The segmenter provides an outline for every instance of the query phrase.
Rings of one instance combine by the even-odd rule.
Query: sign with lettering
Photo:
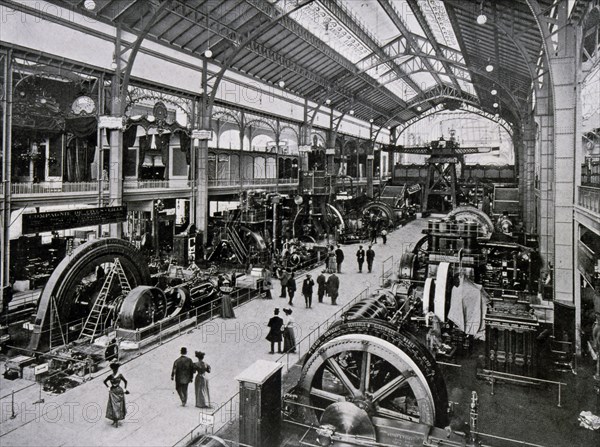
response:
[[[211,426],[215,425],[214,424],[214,416],[210,414],[200,413],[200,419],[199,421],[200,425]]]
[[[335,148],[326,148],[325,152],[327,156],[328,155],[335,155]]]
[[[299,152],[311,152],[312,147],[309,145],[300,145],[299,148]]]
[[[91,226],[122,222],[126,221],[127,215],[127,210],[126,206],[116,206],[114,207],[91,208],[75,210],[60,211],[40,213],[24,214],[22,221],[23,226],[22,231],[25,234],[39,233],[48,231],[68,229]]]
[[[34,374],[37,375],[47,372],[48,372],[49,368],[49,364],[48,363],[44,363],[34,367]]]
[[[421,190],[421,188],[420,184],[414,184],[416,185],[412,185],[407,188],[408,193],[411,194],[415,193]]]
[[[366,160],[374,160],[374,155],[372,154],[368,154],[366,158],[368,159]]]
[[[192,135],[191,135],[193,139],[204,140],[211,140],[212,138],[212,130],[208,129],[209,130],[201,129],[194,129],[196,130],[192,130]]]
[[[99,118],[98,127],[100,128],[118,130],[123,129],[124,125],[123,124],[123,118],[119,116],[100,116]]]

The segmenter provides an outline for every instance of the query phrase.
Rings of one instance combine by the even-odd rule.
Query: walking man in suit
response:
[[[287,282],[287,288],[289,300],[288,304],[291,306],[293,305],[293,301],[295,292],[297,288],[295,276],[293,272],[291,272],[289,278]]]
[[[274,346],[276,342],[278,346],[278,353],[282,353],[281,347],[282,335],[283,319],[279,315],[279,308],[274,309],[274,310],[274,316],[268,321],[268,326],[270,330],[266,338],[270,343],[271,349],[269,353],[274,355]]]
[[[286,295],[287,283],[289,279],[289,273],[286,268],[282,268],[280,273],[279,276],[281,287],[280,298],[286,298]]]
[[[181,400],[182,406],[185,406],[187,402],[188,390],[188,385],[192,382],[194,371],[194,365],[192,360],[187,355],[187,351],[186,347],[182,347],[180,352],[181,356],[174,362],[171,376],[171,380],[175,381],[176,390]]]
[[[323,303],[323,298],[325,294],[326,288],[326,275],[325,277],[323,270],[317,278],[318,292],[318,299],[319,303]]]
[[[335,254],[337,266],[337,274],[342,273],[341,270],[342,265],[344,258],[344,253],[341,248],[339,244],[338,243],[336,250],[335,249]]]
[[[370,244],[366,253],[366,256],[368,268],[368,272],[371,273],[372,271],[373,262],[375,255],[375,253]]]
[[[337,300],[339,287],[339,279],[335,273],[333,273],[327,280],[327,290],[328,294],[331,298],[332,302],[332,306],[337,304]]]
[[[311,308],[312,304],[312,299],[314,283],[314,280],[312,279],[310,274],[307,274],[302,286],[302,292],[305,298],[305,304],[307,308]]]
[[[357,261],[359,270],[359,273],[362,273],[362,268],[365,258],[365,251],[362,246],[361,244],[356,254]]]

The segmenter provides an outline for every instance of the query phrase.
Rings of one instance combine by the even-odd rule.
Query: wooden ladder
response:
[[[106,301],[109,295],[115,276],[118,278],[122,294],[125,295],[131,291],[131,287],[120,262],[119,258],[115,258],[112,268],[105,279],[100,292],[93,306],[91,311],[86,320],[79,337],[79,340],[88,338],[92,342],[96,334],[106,306]]]

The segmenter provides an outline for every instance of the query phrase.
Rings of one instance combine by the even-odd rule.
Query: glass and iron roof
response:
[[[80,0],[51,0],[108,23],[119,23],[125,30],[140,34],[159,6],[169,3],[149,29],[148,38],[201,57],[210,48],[214,62],[274,85],[283,84],[286,90],[319,103],[325,103],[342,112],[353,111],[356,117],[387,127],[398,126],[440,105],[475,107],[488,114],[497,114],[508,122],[515,122],[531,94],[533,82],[545,69],[540,59],[544,47],[538,25],[527,0],[93,0],[94,9],[87,9],[91,2]],[[551,20],[559,0],[536,0],[543,13]]]

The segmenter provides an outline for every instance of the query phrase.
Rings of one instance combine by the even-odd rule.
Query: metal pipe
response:
[[[3,193],[2,220],[3,224],[2,235],[2,267],[0,273],[0,309],[4,304],[4,291],[10,281],[10,245],[9,241],[10,237],[11,201],[11,156],[13,91],[12,74],[12,50],[8,50],[4,56],[5,60],[3,73],[4,81],[3,119],[2,124],[3,137],[2,142],[2,178],[4,189]]]

